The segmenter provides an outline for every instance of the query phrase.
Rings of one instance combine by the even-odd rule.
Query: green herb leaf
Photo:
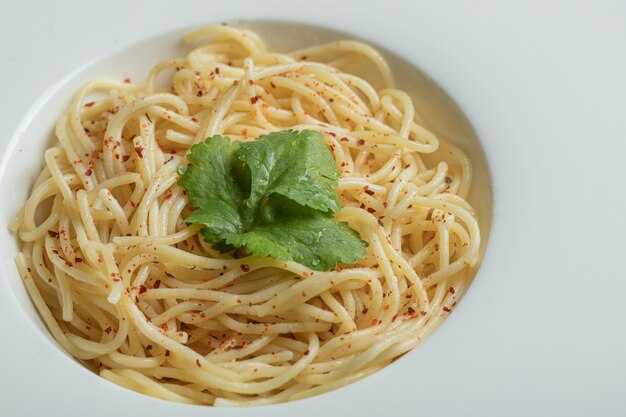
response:
[[[204,225],[201,234],[214,248],[223,252],[242,249],[251,254],[283,260],[293,260],[317,270],[329,270],[339,262],[352,263],[365,256],[365,244],[347,224],[336,222],[332,213],[341,207],[335,191],[338,175],[332,156],[321,140],[322,136],[317,132],[305,130],[300,132],[290,131],[277,132],[261,137],[253,142],[231,142],[227,137],[214,136],[191,148],[187,158],[190,163],[186,170],[181,169],[179,184],[185,188],[195,211],[185,221]]]

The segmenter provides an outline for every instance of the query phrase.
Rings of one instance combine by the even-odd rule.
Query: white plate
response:
[[[289,19],[335,28],[368,39],[393,51],[420,67],[448,91],[472,122],[485,149],[494,184],[495,213],[487,255],[469,291],[454,313],[427,341],[395,363],[363,381],[319,397],[288,404],[259,408],[227,410],[178,405],[138,395],[92,375],[53,345],[29,303],[12,263],[16,240],[3,228],[0,232],[0,312],[4,322],[0,353],[0,415],[64,414],[70,416],[153,415],[313,416],[326,413],[368,416],[405,413],[429,415],[625,415],[626,403],[622,394],[626,372],[625,275],[621,260],[626,229],[626,176],[621,169],[626,151],[626,56],[624,52],[626,4],[587,7],[555,2],[505,6],[496,1],[468,2],[451,8],[431,3],[318,1],[304,3],[271,1],[210,3],[157,1],[148,6],[111,1],[88,10],[82,2],[69,2],[46,9],[13,3],[0,30],[7,65],[3,68],[2,139],[4,160],[0,174],[0,219],[5,225],[22,202],[53,123],[80,81],[97,76],[139,75],[159,57],[166,58],[178,35],[163,44],[152,42],[129,60],[127,45],[180,27],[242,18]],[[43,95],[23,117],[39,91],[87,60],[116,49],[122,51],[71,74]]]

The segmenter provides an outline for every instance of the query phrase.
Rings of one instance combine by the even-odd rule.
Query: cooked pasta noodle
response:
[[[141,393],[178,402],[219,405],[252,405],[289,401],[323,393],[372,374],[414,347],[435,329],[460,299],[479,260],[480,232],[475,213],[466,200],[472,177],[471,163],[461,150],[437,137],[423,125],[407,93],[393,88],[393,77],[384,58],[369,45],[351,41],[335,42],[285,54],[268,51],[256,33],[227,26],[198,29],[185,39],[195,47],[185,58],[165,61],[153,67],[144,85],[102,80],[90,82],[78,91],[69,109],[56,123],[57,144],[44,153],[45,167],[35,181],[32,192],[12,226],[22,244],[16,262],[30,296],[55,340],[70,354],[108,380]],[[199,233],[200,227],[184,223],[191,211],[185,191],[176,183],[189,146],[217,133],[246,142],[266,133],[287,129],[320,131],[341,175],[337,192],[344,207],[335,216],[351,225],[368,244],[368,256],[355,264],[320,273],[297,263],[257,257],[235,258],[212,249]],[[341,70],[360,59],[372,62],[384,89],[376,89],[371,82]],[[439,150],[440,162],[428,165],[424,156]]]

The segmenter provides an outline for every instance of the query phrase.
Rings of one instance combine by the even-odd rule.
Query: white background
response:
[[[464,110],[483,141],[494,181],[495,216],[487,256],[466,298],[438,331],[406,358],[359,383],[315,399],[263,409],[223,410],[179,406],[135,395],[91,376],[53,349],[50,344],[29,326],[5,285],[0,285],[0,316],[3,320],[0,348],[0,414],[4,416],[66,413],[70,415],[159,415],[316,415],[323,413],[354,415],[499,416],[626,416],[626,275],[624,265],[626,257],[626,2],[504,1],[331,1],[163,1],[141,2],[107,1],[3,1],[0,5],[0,148],[4,149],[23,115],[43,91],[66,74],[92,59],[135,41],[174,28],[240,18],[291,19],[341,29],[374,41],[411,60],[443,86]],[[19,345],[18,349],[2,348],[2,344]],[[21,352],[16,358],[3,353]]]

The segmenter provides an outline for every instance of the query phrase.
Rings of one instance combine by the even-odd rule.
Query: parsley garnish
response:
[[[316,270],[330,270],[339,262],[351,264],[366,256],[366,243],[345,223],[336,221],[333,213],[340,209],[341,205],[334,191],[338,184],[338,173],[331,154],[322,141],[322,134],[307,129],[299,132],[288,130],[268,134],[250,142],[231,141],[228,137],[217,135],[191,147],[187,157],[190,165],[179,168],[179,184],[186,189],[192,207],[196,209],[185,221],[204,225],[201,232],[206,241],[222,252],[236,251],[283,260],[292,260]]]

